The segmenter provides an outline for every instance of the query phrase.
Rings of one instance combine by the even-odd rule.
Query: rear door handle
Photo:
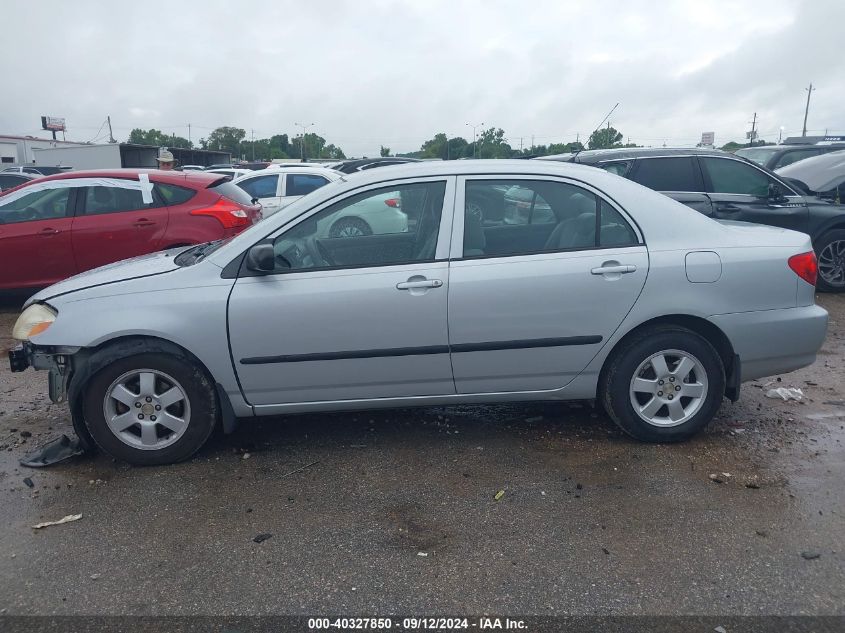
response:
[[[402,282],[396,284],[396,288],[399,290],[408,290],[420,288],[438,288],[442,286],[443,282],[437,279],[427,280],[418,280]]]
[[[591,274],[595,275],[614,274],[625,274],[634,273],[636,270],[636,266],[632,265],[611,265],[609,266],[603,266],[591,269]]]
[[[46,237],[47,237],[59,234],[61,231],[57,229],[51,228],[45,228],[40,231],[39,235]]]
[[[146,219],[147,218],[143,218],[138,220],[134,223],[134,226],[139,228],[143,227],[152,226],[156,224],[156,222]]]

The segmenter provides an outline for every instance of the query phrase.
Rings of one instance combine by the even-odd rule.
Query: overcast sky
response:
[[[619,105],[610,122],[633,142],[646,145],[694,145],[703,131],[715,131],[717,144],[742,139],[756,110],[762,139],[775,140],[782,125],[787,136],[801,134],[807,84],[814,83],[808,127],[812,133],[845,133],[845,58],[841,49],[845,4],[842,0],[587,0],[581,1],[425,0],[215,1],[125,2],[4,0],[2,26],[0,134],[40,134],[40,115],[65,116],[68,140],[106,139],[100,125],[110,114],[117,140],[125,140],[133,127],[156,128],[188,137],[188,122],[194,142],[221,124],[241,127],[261,138],[280,132],[297,133],[296,123],[315,123],[312,129],[351,155],[375,155],[383,144],[395,151],[411,151],[438,132],[473,138],[467,122],[503,128],[511,145],[564,142],[586,137],[617,101]]]

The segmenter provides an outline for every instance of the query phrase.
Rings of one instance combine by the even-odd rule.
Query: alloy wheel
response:
[[[639,417],[649,424],[660,427],[671,427],[685,423],[700,410],[706,398],[708,390],[708,380],[703,364],[693,355],[677,349],[671,349],[655,353],[641,363],[634,373],[629,390],[631,404]]]

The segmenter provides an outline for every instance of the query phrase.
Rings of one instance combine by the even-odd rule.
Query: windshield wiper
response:
[[[184,266],[193,265],[217,248],[217,246],[224,240],[221,239],[198,245],[179,254],[174,261],[177,265]]]

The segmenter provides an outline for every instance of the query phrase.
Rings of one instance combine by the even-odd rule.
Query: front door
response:
[[[562,388],[580,373],[611,336],[635,303],[648,273],[648,251],[636,231],[620,212],[593,191],[561,180],[499,179],[468,178],[459,180],[456,207],[465,209],[463,227],[457,218],[452,239],[449,292],[449,333],[456,390],[461,394],[550,390]],[[484,213],[463,202],[464,185],[475,201],[494,197],[477,195],[480,187],[505,192],[506,201],[532,199],[536,208],[547,208],[555,219],[543,225],[517,224],[488,227],[483,222]],[[545,231],[542,241],[536,232],[541,225]]]
[[[113,262],[157,251],[162,245],[168,222],[168,207],[154,198],[145,198],[139,181],[117,179],[105,179],[97,184],[92,184],[79,190],[82,202],[73,223],[72,234],[74,256],[79,270],[84,271]]]
[[[737,159],[717,157],[699,157],[705,179],[706,190],[713,203],[714,218],[750,222],[780,227],[808,233],[809,210],[803,198],[762,170],[753,165]],[[779,198],[769,196],[769,187],[772,183],[785,195]]]
[[[246,400],[257,407],[289,404],[451,394],[455,392],[449,356],[446,303],[449,283],[448,248],[454,178],[368,188],[296,221],[271,237],[278,264],[274,273],[256,274],[242,268],[230,297],[228,319],[233,362]],[[341,219],[355,219],[364,231],[336,236],[328,229]],[[404,208],[415,211],[420,220],[410,229]]]
[[[50,181],[39,185],[32,185],[6,195],[0,201],[0,289],[31,288],[47,286],[78,272],[74,260],[71,245],[72,210],[76,189],[66,184]]]

